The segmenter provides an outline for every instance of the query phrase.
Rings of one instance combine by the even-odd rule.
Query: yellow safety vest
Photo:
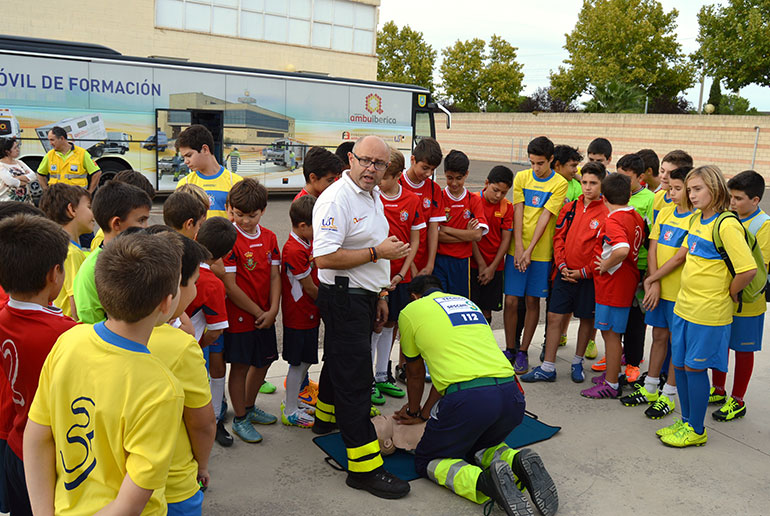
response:
[[[60,182],[86,188],[88,187],[88,175],[84,163],[85,150],[77,146],[73,146],[71,152],[64,158],[52,148],[47,154],[49,174],[48,184],[54,184]]]

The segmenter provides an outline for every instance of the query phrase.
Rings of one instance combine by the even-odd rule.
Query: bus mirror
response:
[[[438,109],[439,110],[445,114],[447,118],[446,125],[446,129],[449,130],[451,126],[451,114],[442,104],[438,103],[431,103],[427,106],[434,110]]]

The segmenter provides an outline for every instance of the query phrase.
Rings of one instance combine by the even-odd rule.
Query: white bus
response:
[[[271,190],[298,190],[303,186],[302,157],[308,146],[324,146],[333,151],[341,142],[376,133],[407,156],[419,138],[435,135],[434,110],[444,110],[449,126],[449,113],[432,101],[430,91],[417,86],[254,69],[126,56],[99,45],[6,36],[0,36],[0,114],[13,112],[23,144],[22,159],[34,169],[50,147],[45,134],[53,125],[68,126],[74,142],[85,148],[92,148],[105,182],[118,171],[129,168],[143,172],[160,192],[173,191],[178,174],[162,173],[175,156],[175,139],[184,128],[200,123],[210,129],[215,138],[214,153],[220,163],[236,147],[240,157],[237,173],[257,178]],[[290,142],[294,160],[276,158],[277,142]]]

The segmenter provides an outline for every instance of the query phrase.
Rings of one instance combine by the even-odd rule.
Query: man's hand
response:
[[[419,417],[412,417],[407,414],[408,406],[408,402],[398,411],[394,412],[393,419],[399,424],[410,425],[419,424],[425,422]]]
[[[402,242],[395,236],[390,236],[374,248],[378,256],[376,257],[391,260],[396,260],[404,257],[408,254],[410,245]]]
[[[379,299],[377,305],[375,325],[375,331],[378,332],[383,328],[385,323],[387,322],[389,310],[387,301],[384,299]]]
[[[491,266],[487,266],[487,267],[480,271],[478,276],[478,280],[480,285],[486,285],[494,278],[495,270]]]

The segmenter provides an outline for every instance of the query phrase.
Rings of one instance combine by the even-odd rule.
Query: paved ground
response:
[[[593,401],[579,397],[580,386],[569,381],[569,364],[574,351],[577,324],[573,323],[567,348],[560,348],[557,369],[560,376],[557,383],[527,385],[527,408],[549,424],[562,426],[562,431],[549,441],[532,446],[540,453],[558,486],[563,515],[670,514],[770,514],[767,481],[770,473],[770,399],[765,395],[770,389],[770,358],[767,353],[757,353],[755,371],[746,399],[749,416],[733,423],[717,423],[707,416],[708,444],[702,448],[675,450],[662,446],[653,432],[671,421],[671,417],[658,423],[644,417],[642,407],[628,408],[615,401]],[[205,513],[231,516],[257,514],[285,515],[301,513],[339,515],[425,514],[436,515],[481,514],[481,508],[422,478],[411,483],[411,495],[399,501],[385,501],[344,486],[345,475],[326,465],[323,454],[312,442],[312,432],[278,425],[259,428],[265,441],[254,446],[237,440],[232,448],[224,449],[215,444],[210,466],[213,481],[206,495]],[[262,224],[276,232],[280,243],[285,241],[290,230],[286,216],[291,196],[272,196]],[[494,163],[473,162],[468,186],[479,186]],[[284,389],[272,395],[260,395],[258,405],[277,415]],[[281,387],[287,365],[277,361],[269,372],[269,380]],[[536,363],[544,333],[541,325],[534,337],[529,359]],[[499,344],[504,345],[499,316],[492,324]],[[384,414],[400,408],[400,401],[390,399],[383,410]],[[313,366],[311,376],[317,379],[321,367]],[[770,194],[762,204],[766,212],[770,206]]]

